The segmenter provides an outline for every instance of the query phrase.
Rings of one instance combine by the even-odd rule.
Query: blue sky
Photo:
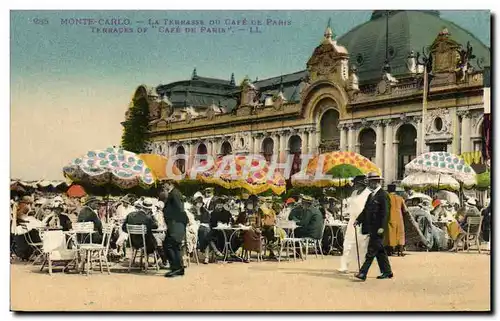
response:
[[[247,75],[261,79],[304,69],[307,60],[320,40],[329,17],[334,34],[341,35],[369,19],[372,11],[75,11],[11,11],[11,140],[12,176],[27,179],[60,179],[62,166],[89,149],[96,149],[119,143],[121,135],[120,124],[134,90],[139,84],[156,85],[189,78],[195,66],[200,76],[228,79],[234,71],[237,82]],[[216,34],[165,34],[145,24],[134,23],[139,20],[159,19],[220,21],[223,27],[226,19],[243,20],[290,20],[290,26],[261,26],[262,33],[254,34],[247,32]],[[451,21],[468,30],[488,46],[490,45],[490,28],[489,11],[441,11],[441,17]],[[131,28],[148,27],[147,33],[94,34],[89,26],[61,25],[61,19],[90,18],[96,19],[121,18],[131,19]],[[38,25],[36,19],[49,21],[47,25]]]

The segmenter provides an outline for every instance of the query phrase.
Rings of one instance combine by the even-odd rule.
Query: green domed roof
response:
[[[409,73],[406,64],[409,51],[421,52],[424,47],[430,46],[442,29],[447,28],[452,39],[465,46],[469,40],[473,49],[473,53],[477,59],[483,59],[482,65],[490,65],[490,51],[484,44],[468,31],[451,22],[441,18],[438,11],[389,11],[388,27],[389,31],[390,65],[392,69],[392,74],[397,76]],[[350,63],[358,66],[358,76],[361,81],[380,79],[386,55],[386,11],[377,10],[373,12],[369,21],[353,29],[336,40],[339,44],[346,47],[349,53]],[[479,69],[475,58],[471,63],[475,69]]]

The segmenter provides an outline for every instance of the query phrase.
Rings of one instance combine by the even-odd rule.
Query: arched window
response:
[[[320,145],[320,152],[326,152],[338,150],[340,145],[340,132],[338,128],[339,120],[339,114],[337,110],[333,109],[328,109],[322,116],[320,122],[320,136],[321,140]]]
[[[397,140],[399,141],[398,150],[398,170],[397,179],[403,179],[404,173],[404,168],[406,164],[407,164],[416,157],[416,153],[417,143],[416,144],[417,133],[415,127],[409,124],[404,124],[398,129],[397,136]]]
[[[226,141],[222,144],[221,149],[221,155],[223,156],[230,155],[232,153],[232,149],[231,144],[227,141]]]
[[[375,162],[376,152],[376,134],[374,130],[370,128],[366,128],[361,131],[361,132],[359,136],[360,152],[361,155],[369,159],[370,161]]]
[[[203,155],[207,154],[207,148],[205,144],[204,143],[200,143],[198,146],[197,150],[197,154],[199,155]]]
[[[184,159],[180,159],[176,160],[175,164],[177,167],[181,172],[181,173],[185,173],[186,168],[186,160]],[[185,150],[183,146],[179,146],[176,151],[176,155],[183,155],[185,154]]]
[[[274,142],[272,138],[268,137],[267,137],[263,140],[262,147],[263,155],[267,162],[270,162],[272,159],[274,147]]]
[[[292,175],[300,171],[301,165],[301,150],[302,140],[299,135],[294,135],[290,137],[288,147],[289,145],[289,150],[291,155],[292,153],[294,156],[292,167],[290,175]]]

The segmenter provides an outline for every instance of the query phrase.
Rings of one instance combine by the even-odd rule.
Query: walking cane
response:
[[[360,266],[359,249],[358,243],[357,232],[356,225],[352,226],[354,227],[355,238],[356,246],[357,259],[358,265],[358,273],[360,270]]]

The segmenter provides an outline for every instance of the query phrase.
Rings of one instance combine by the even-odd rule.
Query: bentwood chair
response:
[[[326,220],[323,220],[323,224],[321,236],[319,239],[309,238],[310,237],[304,238],[303,237],[303,242],[305,245],[305,257],[307,260],[307,256],[309,252],[309,245],[311,245],[314,247],[316,259],[318,256],[318,248],[321,255],[321,258],[323,258],[322,242],[326,226]]]
[[[479,216],[476,217],[468,217],[467,220],[467,229],[463,244],[467,246],[467,252],[469,252],[471,243],[475,243],[477,247],[478,252],[481,253],[481,251],[480,244],[481,246],[480,237],[482,221],[483,217]]]
[[[82,268],[86,265],[86,275],[90,274],[91,269],[90,268],[92,260],[91,259],[91,253],[94,245],[97,245],[92,242],[92,235],[94,232],[94,222],[78,222],[72,224],[73,231],[74,235],[74,240],[78,251],[83,254],[82,264],[83,264]],[[90,242],[86,243],[87,239]]]
[[[108,252],[112,233],[113,229],[113,224],[102,224],[102,230],[103,234],[102,236],[102,240],[100,244],[81,244],[80,247],[90,252],[90,269],[92,269],[93,263],[98,262],[101,273],[103,273],[103,264],[105,262],[108,274],[110,274],[110,270],[108,258]]]
[[[145,273],[149,272],[148,271],[149,256],[148,254],[146,242],[147,227],[144,225],[134,225],[126,224],[127,233],[129,234],[129,245],[132,250],[130,259],[128,272],[130,272],[132,265],[135,261],[136,256],[139,251],[140,253],[140,264],[142,267],[143,258],[145,258],[144,265]],[[132,235],[137,235],[142,237],[142,242],[141,247],[134,247],[132,243]],[[159,271],[157,252],[153,250],[154,263],[157,271]]]

